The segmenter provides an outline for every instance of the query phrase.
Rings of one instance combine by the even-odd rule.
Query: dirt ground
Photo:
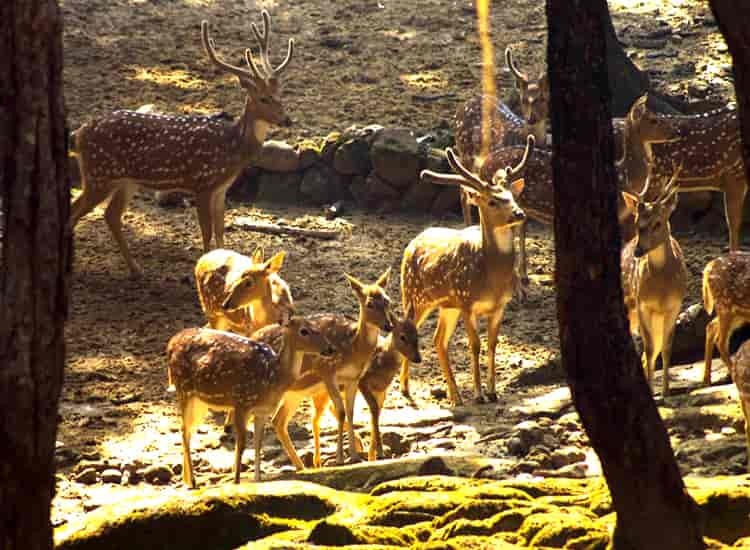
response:
[[[180,0],[63,0],[66,98],[70,128],[116,108],[136,108],[149,102],[164,112],[240,112],[243,98],[234,81],[211,68],[200,46],[199,21],[208,18],[220,52],[235,63],[249,42],[249,21],[256,21],[261,6],[270,9],[273,19],[272,51],[279,60],[286,37],[295,36],[298,50],[288,74],[284,97],[295,127],[271,133],[273,138],[290,140],[321,135],[355,124],[400,125],[424,131],[448,125],[457,104],[476,91],[480,66],[473,3],[430,0],[307,1],[303,2]],[[60,414],[58,496],[53,513],[56,523],[137,490],[137,486],[87,485],[74,480],[83,463],[173,465],[181,463],[180,424],[172,395],[166,392],[165,346],[168,339],[182,328],[204,324],[191,273],[202,248],[193,208],[161,209],[147,192],[135,197],[125,218],[126,236],[146,275],[140,280],[130,279],[98,209],[76,227],[72,306],[67,328],[68,364]],[[370,282],[391,265],[397,275],[403,247],[424,228],[435,224],[460,227],[458,216],[441,220],[415,215],[391,214],[384,216],[349,210],[341,220],[327,221],[314,209],[228,204],[226,247],[248,254],[260,245],[269,253],[287,250],[283,273],[301,313],[336,312],[356,315],[356,302],[343,277],[344,271]],[[436,449],[483,450],[473,444],[496,422],[524,419],[507,414],[511,407],[539,390],[507,386],[521,367],[546,363],[557,351],[551,230],[531,225],[529,249],[532,283],[526,303],[511,302],[503,325],[498,355],[500,402],[453,411],[438,390],[444,387],[431,342],[434,319],[421,329],[424,363],[413,370],[412,403],[394,391],[386,402],[386,416],[397,426],[417,425],[422,410],[453,425],[454,443],[434,434],[398,454],[422,454]],[[706,6],[684,1],[664,2],[611,1],[616,26],[629,45],[669,24],[673,31],[662,49],[628,46],[639,64],[648,68],[660,88],[696,98],[730,99],[733,90],[725,72],[729,57]],[[533,73],[543,68],[545,34],[544,3],[514,0],[493,5],[492,24],[498,67],[506,44],[515,47],[519,64]],[[232,227],[232,219],[243,216],[344,230],[344,237],[333,241],[263,235]],[[700,301],[699,280],[704,265],[727,245],[724,227],[709,235],[678,235],[688,255],[691,294],[685,305]],[[202,482],[229,469],[231,443],[210,423],[197,434],[194,456],[204,462]],[[463,397],[471,400],[471,383],[465,334],[460,326],[453,340],[452,358]],[[288,462],[269,434],[264,471],[267,475],[289,470]],[[311,437],[302,414],[292,432],[299,449],[310,451]],[[393,276],[388,287],[392,297],[399,302],[399,277]],[[364,429],[369,418],[359,400],[357,419]],[[331,456],[331,420],[327,422],[326,454]],[[244,462],[253,464],[248,450]]]

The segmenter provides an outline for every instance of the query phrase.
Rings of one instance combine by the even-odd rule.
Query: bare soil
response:
[[[296,126],[271,137],[292,141],[340,130],[352,124],[402,126],[426,131],[448,125],[458,103],[476,91],[480,66],[473,3],[467,1],[405,0],[275,2],[188,0],[63,0],[66,98],[70,128],[111,110],[153,103],[160,112],[240,112],[243,97],[234,81],[210,67],[200,45],[199,22],[208,18],[220,52],[236,64],[250,41],[249,22],[257,20],[260,7],[269,8],[273,19],[272,51],[279,60],[287,37],[297,38],[297,53],[288,72],[284,98]],[[53,511],[56,523],[137,490],[139,486],[85,485],[74,480],[84,464],[123,466],[129,462],[172,466],[181,463],[180,423],[172,395],[166,392],[165,344],[179,329],[204,324],[194,285],[193,268],[203,249],[193,208],[161,209],[146,191],[137,195],[125,217],[126,236],[146,275],[141,280],[130,279],[98,209],[76,226],[72,306],[67,328],[68,362],[60,413],[58,494]],[[247,255],[260,245],[269,253],[287,250],[283,274],[302,313],[338,312],[356,316],[356,302],[342,274],[346,272],[371,282],[389,266],[394,268],[388,291],[400,302],[398,274],[402,250],[422,229],[435,225],[460,227],[458,216],[440,220],[418,215],[346,212],[342,220],[326,221],[315,208],[228,204],[226,246]],[[475,442],[491,427],[523,420],[511,407],[545,390],[508,384],[522,368],[546,363],[557,351],[551,230],[531,225],[529,246],[531,287],[526,303],[512,302],[508,309],[498,350],[499,403],[468,406],[457,415],[438,391],[445,387],[431,342],[434,319],[421,329],[424,363],[413,370],[412,403],[393,390],[386,402],[385,422],[402,434],[444,421],[452,438],[431,432],[396,455],[421,454],[440,449],[493,452]],[[662,48],[627,47],[663,90],[729,100],[733,91],[725,70],[729,56],[705,6],[687,2],[617,0],[611,3],[616,25],[629,43],[669,25],[673,31]],[[519,64],[534,73],[543,68],[546,27],[543,2],[508,1],[494,5],[492,23],[498,67],[506,44],[515,47]],[[194,458],[203,461],[198,478],[208,483],[229,470],[232,445],[217,422],[197,433]],[[691,288],[686,305],[700,301],[700,275],[706,262],[723,250],[727,242],[723,226],[711,234],[677,236],[687,252]],[[242,215],[275,222],[281,218],[300,226],[342,229],[342,238],[332,241],[256,234],[232,227],[232,220]],[[452,359],[463,398],[471,401],[471,380],[465,334],[460,326],[453,340]],[[271,476],[289,470],[287,459],[270,434],[264,472]],[[293,436],[299,449],[310,450],[311,439],[305,414],[299,414]],[[364,436],[369,418],[359,400],[357,417]],[[332,420],[328,419],[325,452],[331,456]],[[179,486],[176,475],[167,491]],[[252,452],[247,451],[245,462],[252,464]],[[510,82],[502,72],[501,86]]]

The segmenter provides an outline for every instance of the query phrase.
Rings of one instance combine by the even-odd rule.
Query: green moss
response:
[[[456,508],[457,496],[452,491],[447,493],[407,491],[403,492],[387,494],[374,498],[369,506],[365,516],[367,522],[374,525],[382,525],[401,526],[434,519]]]
[[[727,544],[732,544],[738,539],[750,535],[750,491],[747,486],[737,485],[731,488],[720,482],[712,487],[711,480],[706,480],[704,487],[691,493],[700,509],[703,520],[705,535]]]
[[[392,527],[363,525],[359,526],[348,526],[326,520],[322,520],[315,525],[309,535],[307,542],[318,545],[340,546],[369,544],[374,545],[381,545],[410,546],[416,540],[408,532]]]
[[[573,538],[567,541],[564,547],[567,550],[606,550],[608,546],[610,538],[608,532],[604,531],[597,531],[593,532],[590,532],[578,537]]]
[[[448,541],[435,541],[425,544],[414,545],[413,550],[419,550],[510,550],[518,548],[516,544],[504,540],[498,537],[468,536],[460,536]]]
[[[482,520],[458,519],[435,531],[431,537],[431,540],[447,540],[464,535],[491,535],[506,531],[514,531],[518,530],[528,516],[536,512],[545,511],[547,510],[530,506],[511,509],[501,512]]]
[[[434,521],[433,526],[437,529],[441,528],[458,519],[481,520],[491,517],[510,509],[528,507],[528,497],[526,500],[512,499],[500,500],[496,499],[476,500],[473,499],[462,504]]]
[[[374,496],[382,495],[387,493],[403,491],[422,491],[427,492],[450,491],[460,491],[477,485],[478,480],[455,477],[435,475],[436,476],[424,476],[399,479],[382,483],[376,486],[371,490],[370,494]]]
[[[592,514],[580,508],[572,509],[559,508],[552,511],[531,514],[526,517],[518,531],[519,535],[525,539],[531,547],[544,546],[562,548],[569,541],[594,532],[600,533],[606,531],[592,519]]]
[[[531,501],[532,497],[525,491],[504,485],[504,482],[495,482],[489,481],[484,484],[471,487],[464,489],[463,493],[468,497],[474,499],[510,500],[520,500]]]
[[[533,498],[545,496],[578,496],[590,494],[593,485],[597,481],[572,479],[559,479],[549,478],[541,481],[527,482],[523,482],[511,481],[502,483],[505,487],[517,489],[524,492]]]

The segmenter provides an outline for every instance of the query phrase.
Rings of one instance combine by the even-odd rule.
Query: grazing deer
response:
[[[281,84],[280,77],[293,55],[293,40],[290,39],[286,57],[277,68],[272,67],[269,57],[270,15],[263,10],[263,33],[252,23],[252,29],[260,45],[260,65],[256,61],[248,48],[245,52],[246,69],[218,59],[206,20],[201,23],[201,35],[203,46],[212,63],[222,70],[236,76],[247,95],[243,114],[236,122],[209,116],[166,116],[127,111],[117,111],[87,123],[75,132],[75,153],[78,159],[83,193],[73,202],[71,213],[71,227],[96,206],[111,197],[105,213],[105,219],[133,275],[140,275],[141,268],[131,255],[122,233],[122,214],[139,185],[160,191],[177,189],[194,193],[205,253],[211,249],[212,235],[218,248],[223,248],[225,193],[242,170],[260,153],[269,125],[291,126],[280,99]]]
[[[706,329],[704,375],[704,384],[709,385],[711,381],[711,365],[714,347],[718,347],[721,358],[731,371],[732,367],[729,351],[729,343],[732,333],[743,324],[750,321],[750,253],[742,251],[734,251],[710,261],[703,271],[702,293],[705,310],[710,314],[715,310],[717,315],[708,325]]]
[[[285,322],[278,354],[267,345],[231,333],[202,328],[194,328],[183,330],[170,339],[167,347],[169,384],[175,387],[182,420],[183,456],[183,480],[190,488],[196,488],[190,454],[190,441],[193,428],[200,423],[208,409],[231,411],[234,419],[235,441],[234,483],[239,483],[242,452],[245,446],[247,426],[250,416],[254,416],[255,481],[260,481],[261,449],[264,426],[268,418],[276,409],[284,394],[299,377],[304,353],[332,356],[336,348],[309,322],[301,318],[290,318]]]
[[[548,115],[550,94],[548,77],[545,71],[540,74],[536,82],[530,82],[529,77],[518,69],[513,59],[512,49],[508,46],[505,51],[506,64],[515,78],[516,86],[519,92],[522,116],[538,143],[546,144],[546,123]]]
[[[276,433],[292,462],[299,469],[304,468],[288,433],[288,423],[301,402],[308,397],[318,397],[324,405],[331,399],[335,408],[338,424],[337,451],[337,464],[343,464],[343,433],[346,428],[351,461],[359,461],[353,425],[354,406],[358,384],[369,364],[378,342],[379,331],[390,332],[392,328],[389,298],[384,289],[390,273],[390,268],[373,284],[365,284],[353,277],[346,275],[359,303],[359,315],[355,326],[343,315],[325,314],[307,318],[341,352],[332,358],[313,358],[305,360],[302,369],[302,376],[286,394],[273,420]],[[278,342],[278,329],[273,325],[254,333],[253,338],[267,343],[274,348]],[[320,465],[319,453],[315,464]],[[342,400],[341,388],[345,396]],[[315,406],[319,408],[317,400]]]
[[[480,341],[477,332],[477,316],[488,316],[488,398],[496,400],[495,367],[495,349],[505,308],[512,296],[516,279],[513,272],[515,257],[514,253],[512,227],[524,222],[525,216],[512,197],[521,193],[524,182],[516,177],[525,164],[534,142],[533,136],[529,136],[524,157],[516,167],[497,171],[491,184],[484,181],[461,164],[449,148],[446,155],[456,175],[422,171],[422,181],[445,185],[461,185],[472,191],[480,214],[480,224],[460,230],[445,228],[429,228],[412,240],[404,251],[401,267],[402,301],[405,317],[414,319],[418,328],[435,308],[439,308],[439,321],[434,337],[437,354],[447,382],[449,398],[456,406],[462,402],[449,362],[448,345],[458,319],[463,318],[471,350],[475,399],[482,400],[482,390],[479,366]],[[404,359],[401,372],[401,392],[408,395],[408,359]]]
[[[642,118],[653,128],[660,126],[663,133],[671,134],[673,138],[660,142],[654,142],[652,156],[631,155],[633,148],[625,147],[622,168],[627,177],[627,188],[634,193],[644,185],[647,173],[652,172],[657,177],[667,179],[673,162],[684,165],[677,183],[679,192],[704,191],[721,191],[724,195],[725,215],[729,231],[729,250],[738,250],[744,200],[747,190],[747,179],[741,153],[742,148],[736,106],[730,105],[723,108],[698,115],[666,115],[658,113],[644,112]],[[642,109],[648,112],[645,100],[641,97]],[[651,161],[655,165],[649,169]]]
[[[677,241],[672,237],[669,219],[677,204],[677,183],[681,168],[675,168],[670,181],[663,187],[655,200],[647,202],[649,182],[653,181],[654,175],[650,174],[645,187],[639,195],[623,192],[624,199],[635,212],[636,235],[622,250],[621,261],[623,293],[630,324],[631,333],[640,334],[643,340],[643,364],[646,371],[649,386],[653,387],[653,375],[657,356],[661,353],[663,368],[663,382],[662,395],[667,396],[669,392],[669,370],[675,325],[687,288],[687,271],[683,254]]]
[[[748,471],[750,474],[750,340],[743,343],[733,357],[731,363],[727,363],[730,368],[731,376],[738,390],[741,406],[745,422],[745,430],[748,459]]]
[[[283,264],[285,254],[282,250],[265,262],[262,249],[258,247],[251,258],[225,249],[213,250],[200,258],[195,267],[195,279],[201,306],[206,317],[210,328],[234,332],[247,337],[264,326],[279,322],[295,310],[290,290],[287,284],[278,274]]]

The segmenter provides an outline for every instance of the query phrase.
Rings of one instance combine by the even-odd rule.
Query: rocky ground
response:
[[[285,92],[296,127],[273,135],[280,140],[314,137],[355,124],[411,127],[423,133],[445,127],[458,102],[476,91],[479,61],[472,2],[360,1],[291,3],[186,1],[64,0],[66,94],[70,127],[118,107],[134,108],[148,102],[167,112],[240,111],[241,97],[232,81],[214,74],[199,47],[197,21],[206,17],[215,25],[218,48],[236,53],[246,44],[248,17],[263,5],[272,10],[277,41],[294,34],[300,43]],[[68,361],[58,436],[58,492],[52,515],[57,526],[72,522],[85,513],[135,494],[187,494],[180,488],[181,442],[173,395],[166,393],[165,343],[178,330],[203,323],[191,271],[202,250],[193,208],[160,209],[150,194],[140,193],[125,218],[126,235],[146,274],[142,280],[130,280],[98,209],[77,226],[71,314],[67,327]],[[499,403],[450,408],[431,342],[433,319],[421,329],[424,363],[413,370],[412,401],[392,391],[382,418],[387,454],[393,457],[419,457],[442,452],[477,454],[495,459],[482,475],[499,478],[578,477],[598,474],[598,465],[570,403],[555,357],[557,353],[551,230],[531,225],[529,246],[531,285],[526,302],[510,304],[500,338],[498,362]],[[247,254],[261,244],[268,254],[284,249],[288,255],[282,272],[302,313],[339,312],[356,315],[356,304],[342,273],[372,280],[390,265],[397,272],[403,248],[422,229],[435,224],[460,227],[458,216],[439,218],[410,214],[375,214],[349,208],[337,220],[325,220],[319,208],[233,203],[228,205],[226,246]],[[617,29],[638,63],[648,68],[660,88],[695,100],[731,98],[727,51],[705,6],[684,2],[632,2],[621,0],[611,3]],[[742,473],[746,468],[743,427],[735,392],[717,363],[716,386],[699,390],[700,368],[687,366],[674,370],[676,395],[660,402],[682,471],[701,476]],[[516,47],[520,63],[532,70],[542,69],[545,30],[543,4],[513,0],[492,11],[499,65],[504,45]],[[193,456],[201,485],[219,484],[228,479],[233,441],[223,434],[218,417],[195,434]],[[685,306],[700,301],[700,275],[706,262],[724,250],[727,241],[723,225],[677,235],[688,256],[691,292]],[[342,232],[332,241],[251,233],[241,228],[240,220],[246,218]],[[263,471],[266,479],[292,476],[292,470],[273,434],[265,436]],[[460,326],[453,340],[452,359],[464,399],[471,399],[466,337]],[[308,461],[312,444],[305,406],[290,427],[296,444]],[[333,455],[333,421],[324,422],[324,457]],[[358,401],[358,430],[367,441],[369,415]],[[399,302],[398,279],[392,278],[388,292]],[[244,463],[252,466],[252,451],[247,450]]]

